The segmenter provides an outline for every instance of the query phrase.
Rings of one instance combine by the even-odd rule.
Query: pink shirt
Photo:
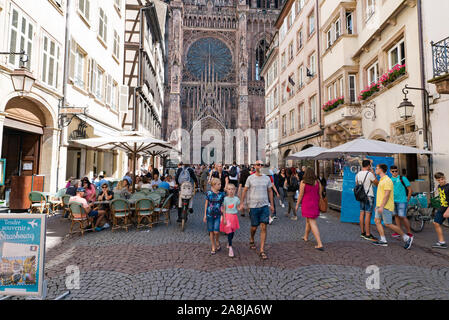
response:
[[[78,202],[82,204],[85,209],[87,209],[89,206],[86,199],[81,197],[77,195],[75,196],[70,197],[69,202]]]

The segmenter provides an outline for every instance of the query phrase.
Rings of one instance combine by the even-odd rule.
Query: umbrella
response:
[[[314,146],[301,151],[291,155],[286,158],[286,160],[308,160],[306,159],[314,160],[315,157],[329,150],[330,149],[320,147],[316,147]]]
[[[98,138],[82,139],[74,141],[75,142],[94,148],[110,150],[115,149],[119,149],[132,154],[133,162],[133,177],[132,190],[135,191],[135,172],[137,155],[151,152],[153,149],[160,153],[164,150],[174,149],[168,142],[150,137],[146,137],[137,132],[122,132],[122,134],[117,136],[102,137]]]
[[[346,155],[356,155],[379,156],[389,156],[395,154],[435,154],[431,151],[425,150],[412,147],[375,140],[359,138],[324,152],[313,159],[318,160],[333,158],[339,158]]]

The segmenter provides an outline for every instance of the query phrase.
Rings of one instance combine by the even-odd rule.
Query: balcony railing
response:
[[[434,78],[441,76],[445,74],[449,73],[449,37],[436,43],[431,42],[432,47],[433,63],[433,68]]]

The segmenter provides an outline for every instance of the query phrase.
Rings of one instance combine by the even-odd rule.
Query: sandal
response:
[[[262,260],[267,260],[268,258],[266,254],[264,253],[266,252],[260,252],[259,255]]]
[[[216,253],[216,251],[212,250],[211,253],[211,255],[215,255]]]
[[[304,238],[303,236],[302,239],[304,242],[308,242],[309,240]]]
[[[324,251],[324,247],[316,247],[314,248],[320,251]]]
[[[250,249],[252,250],[256,250],[256,247],[255,242],[250,242]]]
[[[221,251],[221,247],[220,245],[217,249],[216,247],[216,252],[217,252]]]

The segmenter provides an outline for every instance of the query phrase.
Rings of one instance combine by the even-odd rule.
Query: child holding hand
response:
[[[213,255],[218,251],[222,250],[219,243],[220,219],[221,221],[223,203],[225,196],[225,192],[220,192],[221,184],[220,179],[216,178],[211,178],[211,191],[207,191],[206,198],[205,209],[203,221],[207,224],[209,234],[212,248],[211,253]]]
[[[224,211],[223,218],[222,222],[220,226],[220,231],[225,233],[228,235],[228,239],[229,257],[234,257],[234,254],[232,246],[232,241],[236,230],[239,229],[238,213],[238,209],[237,209],[240,204],[240,199],[235,196],[236,191],[236,187],[232,184],[228,184],[227,191],[227,195],[224,199],[223,203]]]

